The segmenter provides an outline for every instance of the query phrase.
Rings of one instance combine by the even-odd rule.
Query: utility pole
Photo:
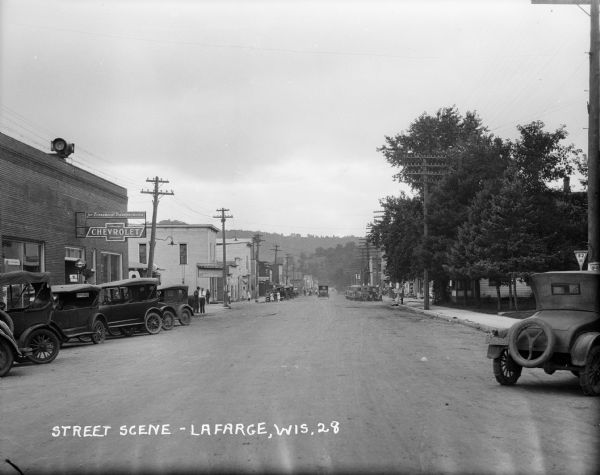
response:
[[[270,250],[272,250],[275,252],[274,257],[274,268],[277,269],[277,273],[278,279],[279,281],[281,280],[281,276],[279,275],[279,271],[277,265],[277,254],[280,247],[279,245],[275,244],[275,248]]]
[[[423,244],[427,247],[428,229],[428,214],[429,186],[430,182],[435,180],[446,174],[447,165],[444,156],[439,156],[417,155],[405,155],[405,169],[404,173],[420,177],[423,187]],[[430,309],[429,298],[429,285],[428,264],[425,262],[423,271],[424,289],[424,310]]]
[[[226,255],[226,244],[225,225],[226,219],[234,217],[231,215],[225,215],[225,211],[229,211],[229,209],[222,208],[216,210],[222,214],[212,217],[221,219],[222,227],[222,236],[223,258],[223,306],[229,309],[228,300],[227,270]]]
[[[577,5],[586,4],[590,5],[590,46],[589,57],[590,61],[589,72],[588,135],[588,188],[587,192],[588,208],[588,270],[596,271],[600,270],[600,63],[599,59],[600,45],[600,22],[599,18],[600,10],[600,0],[531,0],[532,4],[564,4]]]
[[[291,254],[286,254],[286,262],[285,279],[285,286],[289,285],[288,284],[288,268],[289,260],[291,256]]]
[[[147,178],[145,182],[154,183],[154,187],[153,190],[141,190],[141,193],[146,194],[153,194],[153,207],[152,222],[150,242],[150,248],[149,252],[146,277],[153,277],[154,256],[154,252],[156,237],[156,227],[158,203],[161,196],[168,195],[174,195],[174,191],[165,191],[159,190],[159,185],[162,184],[169,183],[169,180],[163,180],[157,176],[152,179]]]
[[[261,237],[261,233],[257,233],[252,237],[253,241],[256,245],[255,264],[255,302],[258,302],[259,296],[259,254],[260,242],[265,241]]]

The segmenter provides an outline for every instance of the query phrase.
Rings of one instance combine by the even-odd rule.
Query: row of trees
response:
[[[385,137],[385,144],[378,149],[388,162],[399,169],[396,179],[409,185],[414,193],[381,199],[384,215],[372,225],[369,240],[383,249],[387,259],[388,276],[394,281],[403,281],[422,276],[423,269],[427,268],[434,283],[434,295],[441,300],[448,299],[447,284],[450,279],[476,282],[481,278],[491,278],[500,285],[508,285],[513,288],[517,279],[527,280],[531,273],[549,270],[564,270],[577,268],[573,255],[574,249],[587,249],[587,200],[585,192],[570,192],[570,179],[575,173],[581,177],[582,187],[586,186],[587,171],[582,151],[573,145],[564,145],[567,134],[564,126],[554,131],[546,131],[544,123],[537,121],[517,127],[520,136],[515,140],[502,139],[490,133],[475,112],[467,112],[463,117],[455,107],[441,109],[434,115],[423,114],[414,121],[407,130],[393,137]],[[429,183],[427,198],[427,238],[424,237],[423,199],[425,190],[422,163],[414,159],[423,156],[436,156],[437,170],[443,170],[434,183]],[[471,287],[477,295],[478,285]]]

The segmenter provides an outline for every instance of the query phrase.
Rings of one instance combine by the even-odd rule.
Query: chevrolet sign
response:
[[[107,223],[103,226],[97,226],[89,227],[86,234],[86,237],[99,238],[104,238],[108,241],[124,241],[129,238],[138,238],[142,237],[145,230],[145,226],[127,226],[123,223]]]

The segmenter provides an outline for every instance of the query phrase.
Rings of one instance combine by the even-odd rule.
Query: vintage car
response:
[[[488,337],[488,358],[493,359],[493,369],[496,380],[503,385],[514,385],[520,377],[523,368],[541,368],[550,375],[557,370],[567,370],[579,377],[580,385],[585,395],[600,396],[600,271],[541,272],[532,276],[532,286],[536,301],[536,313],[530,317],[516,323],[507,330],[493,332]]]
[[[329,297],[329,289],[327,285],[319,285],[318,288],[318,297]]]
[[[38,364],[49,363],[55,359],[59,353],[61,342],[66,340],[66,336],[53,320],[54,306],[51,290],[49,273],[41,272],[14,271],[0,274],[0,284],[7,301],[5,310],[0,310],[0,315],[11,331],[20,348],[30,348],[32,352],[26,356],[31,361]]]
[[[113,336],[119,335],[130,336],[138,330],[144,330],[151,334],[159,333],[163,326],[163,318],[172,319],[167,325],[172,328],[175,309],[169,306],[164,306],[159,303],[157,288],[159,280],[152,278],[133,278],[101,284],[102,289],[100,299],[100,313],[105,317],[109,333]]]
[[[192,315],[194,314],[193,309],[188,302],[188,286],[182,285],[173,285],[169,286],[163,286],[159,287],[159,298],[161,309],[163,309],[163,313],[170,312],[170,308],[174,308],[176,313],[176,318],[179,320],[180,324],[185,326],[190,324]],[[163,329],[165,324],[163,320]]]
[[[101,287],[90,284],[69,284],[67,285],[55,285],[51,288],[54,300],[54,314],[52,319],[61,329],[67,339],[78,338],[83,341],[91,340],[95,345],[105,340],[108,325],[104,316],[99,310],[99,298]]]

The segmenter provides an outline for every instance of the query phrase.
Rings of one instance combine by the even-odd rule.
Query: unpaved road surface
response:
[[[19,365],[0,381],[0,474],[19,473],[4,460],[8,459],[25,473],[198,473],[206,472],[299,473],[522,473],[597,474],[600,439],[600,399],[583,397],[576,378],[567,372],[547,375],[540,370],[525,370],[516,387],[500,387],[494,379],[482,331],[394,309],[383,303],[351,302],[338,295],[326,299],[303,297],[288,302],[234,304],[232,311],[210,312],[205,318],[194,318],[191,325],[158,334],[109,339],[101,345],[81,344],[67,345],[51,365]]]

